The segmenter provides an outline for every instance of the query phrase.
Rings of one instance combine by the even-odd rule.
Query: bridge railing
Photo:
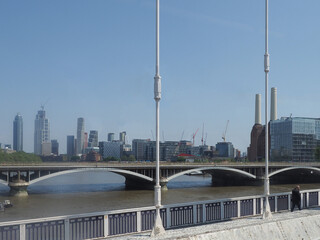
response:
[[[154,223],[155,207],[145,207],[143,208],[137,208],[121,210],[101,212],[36,219],[6,222],[0,222],[0,240],[78,240],[120,235],[148,231],[152,229]],[[164,227],[167,229],[211,223],[250,216],[261,215],[264,198],[263,194],[255,196],[232,198],[208,201],[186,203],[166,205],[162,206],[160,212]],[[291,207],[291,192],[272,194],[269,197],[270,206],[272,212],[288,211]],[[301,191],[302,200],[301,202],[302,208],[316,207],[320,205],[319,198],[320,189],[313,190]]]

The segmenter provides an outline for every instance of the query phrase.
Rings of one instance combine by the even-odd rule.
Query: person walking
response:
[[[298,185],[292,190],[291,207],[291,211],[292,213],[295,207],[296,204],[300,211],[301,209],[301,203],[300,186]]]

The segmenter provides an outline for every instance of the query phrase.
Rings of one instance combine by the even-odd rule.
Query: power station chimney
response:
[[[255,124],[261,124],[261,94],[256,94],[255,105]]]
[[[277,88],[273,87],[272,89],[271,87],[271,104],[270,121],[276,120],[277,118]]]

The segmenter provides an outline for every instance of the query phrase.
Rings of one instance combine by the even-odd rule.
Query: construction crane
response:
[[[204,144],[204,122],[203,125],[202,132],[202,136],[201,141],[203,147]]]
[[[194,147],[195,137],[196,135],[199,129],[199,127],[194,134],[192,136],[192,140],[193,140],[192,144]]]
[[[206,144],[207,138],[207,134],[206,132],[204,143],[205,146]]]
[[[226,139],[226,135],[229,122],[229,121],[228,119],[225,130],[222,135],[222,139],[223,139],[225,143]]]

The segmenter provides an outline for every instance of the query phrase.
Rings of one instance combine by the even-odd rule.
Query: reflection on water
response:
[[[0,184],[0,202],[9,198],[15,207],[7,209],[5,212],[0,212],[0,221],[16,220],[63,215],[74,214],[139,207],[149,206],[153,205],[154,198],[152,190],[126,190],[124,177],[108,172],[83,172],[63,175],[47,179],[29,186],[28,188],[29,196],[25,197],[16,197],[8,196],[9,187]],[[182,176],[174,179],[168,183],[168,191],[162,191],[162,204],[167,204],[187,202],[204,201],[225,198],[263,194],[263,186],[211,187],[211,176]],[[294,185],[271,185],[270,189],[271,193],[291,191]],[[320,188],[320,184],[301,184],[301,190]]]

